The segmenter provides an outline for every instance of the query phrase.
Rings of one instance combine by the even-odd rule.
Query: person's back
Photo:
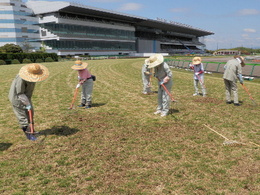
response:
[[[232,91],[233,93],[233,101],[235,106],[240,106],[238,99],[238,94],[237,83],[236,85],[238,78],[241,84],[243,83],[242,72],[242,66],[245,66],[244,61],[244,59],[240,56],[234,56],[235,59],[229,60],[224,67],[225,70],[224,73],[223,77],[225,85],[226,95],[226,102],[227,104],[231,104],[232,103],[231,96]]]
[[[223,77],[224,79],[235,82],[237,79],[238,71],[239,67],[239,65],[241,70],[241,66],[239,62],[235,59],[232,59],[228,61],[225,66],[225,69]]]

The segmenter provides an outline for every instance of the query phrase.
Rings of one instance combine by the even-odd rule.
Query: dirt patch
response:
[[[208,103],[219,104],[223,103],[223,101],[215,98],[208,97],[204,97],[204,98],[195,99],[194,102],[201,103]]]

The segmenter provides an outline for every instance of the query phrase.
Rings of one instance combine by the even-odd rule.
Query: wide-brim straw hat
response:
[[[71,68],[75,70],[81,70],[85,69],[88,65],[88,63],[83,63],[82,61],[78,60],[77,60]]]
[[[200,57],[194,57],[192,60],[192,64],[195,65],[201,64],[202,61]]]
[[[244,57],[237,55],[235,55],[234,58],[239,58],[241,62],[242,63],[240,63],[243,68],[245,66]]]
[[[30,63],[32,64],[28,64],[22,67],[19,72],[19,76],[23,79],[30,82],[39,82],[44,80],[48,78],[49,74],[48,68],[43,65],[36,63]]]
[[[147,66],[147,63],[148,65],[149,59],[145,59],[144,62]]]
[[[164,58],[162,54],[155,54],[151,56],[147,59],[146,58],[146,62],[148,66],[148,68],[153,68],[163,63],[164,62]]]

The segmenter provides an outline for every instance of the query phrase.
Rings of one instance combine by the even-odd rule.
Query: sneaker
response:
[[[232,104],[232,101],[226,101],[226,104]]]
[[[240,106],[242,105],[238,103],[234,103],[234,106]]]
[[[154,112],[155,115],[160,114],[161,114],[161,111],[160,110],[156,110],[158,111]]]
[[[168,115],[166,113],[162,113],[161,116],[162,117],[164,117]]]
[[[86,105],[82,103],[77,107],[85,107]]]
[[[193,96],[195,96],[199,95],[199,93],[194,93]]]
[[[84,108],[87,109],[88,109],[92,107],[91,105],[88,105]]]

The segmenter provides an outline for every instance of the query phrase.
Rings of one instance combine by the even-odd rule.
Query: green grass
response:
[[[239,85],[239,97],[243,104],[239,107],[225,104],[224,85],[221,76],[217,74],[204,76],[208,92],[208,97],[193,97],[193,87],[192,72],[178,69],[172,69],[174,76],[172,94],[179,102],[171,104],[171,114],[164,118],[153,115],[157,104],[157,94],[146,96],[142,95],[141,67],[144,59],[122,59],[118,60],[96,60],[88,61],[90,70],[97,78],[94,84],[93,101],[93,108],[89,109],[76,108],[68,111],[77,81],[77,73],[70,68],[74,62],[45,63],[50,72],[49,78],[45,81],[36,84],[33,99],[35,110],[35,129],[42,134],[37,142],[27,141],[19,127],[7,97],[12,80],[18,72],[22,65],[0,66],[1,89],[0,96],[0,140],[0,194],[39,194],[43,195],[64,194],[184,194],[250,194],[255,195],[259,193],[259,148],[249,142],[259,143],[259,107],[254,107],[246,92]],[[207,128],[202,124],[206,124],[230,139],[249,144],[241,147],[230,147],[222,145],[224,139]],[[260,103],[260,85],[258,81],[244,81],[256,102]],[[157,91],[156,79],[152,79],[152,90]],[[80,102],[78,97],[76,105]]]

